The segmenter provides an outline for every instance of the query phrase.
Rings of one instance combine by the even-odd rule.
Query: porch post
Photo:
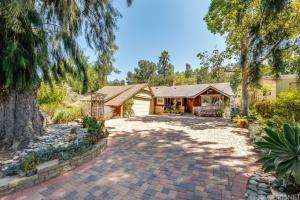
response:
[[[120,117],[123,118],[123,105],[121,105],[120,110]]]

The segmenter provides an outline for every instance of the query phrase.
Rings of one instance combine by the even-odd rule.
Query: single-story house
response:
[[[127,115],[126,110],[128,100],[132,100],[132,104],[130,112],[130,116],[145,116],[151,114],[163,114],[169,107],[170,111],[174,106],[182,113],[188,112],[195,113],[195,109],[216,109],[223,105],[230,105],[231,100],[235,97],[229,83],[216,83],[214,84],[184,85],[180,86],[167,86],[149,87],[148,84],[141,84],[118,86],[106,86],[95,92],[104,95],[104,118],[106,119],[114,117],[124,117]],[[80,100],[84,102],[88,102],[92,99],[90,95],[87,95]]]
[[[129,99],[133,100],[132,101],[132,107],[131,114],[135,116],[142,116],[152,114],[151,106],[152,100],[152,93],[150,87],[146,84],[134,84],[136,85],[113,86],[105,86],[96,92],[104,95],[104,108],[105,118],[118,117],[124,117],[125,113],[124,112],[124,106]]]
[[[166,108],[172,108],[176,103],[176,107],[183,113],[188,112],[194,113],[196,108],[205,109],[216,109],[223,105],[230,105],[231,100],[234,98],[234,94],[230,85],[230,83],[217,83],[213,84],[205,84],[193,85],[171,86],[167,86],[151,87],[154,97],[154,106],[155,114],[160,114],[164,112]]]

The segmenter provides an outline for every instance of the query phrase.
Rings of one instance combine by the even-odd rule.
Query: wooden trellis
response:
[[[91,94],[91,116],[97,118],[95,119],[100,120],[104,118],[104,95],[102,94],[96,93],[98,94]]]

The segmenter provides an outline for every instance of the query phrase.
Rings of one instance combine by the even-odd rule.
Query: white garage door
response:
[[[140,99],[134,98],[134,102],[132,108],[133,111],[135,116],[142,116],[149,115],[150,111],[151,100],[144,99]]]

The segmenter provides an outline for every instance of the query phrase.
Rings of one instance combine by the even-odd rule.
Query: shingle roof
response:
[[[155,97],[194,97],[200,94],[210,87],[228,96],[233,96],[234,94],[230,85],[230,83],[215,83],[213,84],[206,84],[192,85],[172,86],[165,86],[153,87],[151,88],[153,93]]]
[[[127,100],[136,94],[142,89],[148,86],[148,84],[135,84],[137,85],[118,86],[106,86],[96,92],[96,93],[100,93],[105,95],[105,105],[110,106],[119,106],[121,105]]]

